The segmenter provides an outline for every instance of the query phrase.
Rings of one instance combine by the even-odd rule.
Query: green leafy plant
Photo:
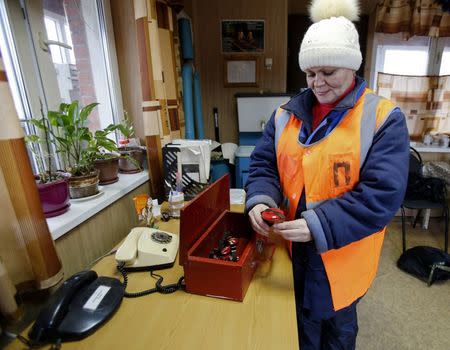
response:
[[[120,154],[120,158],[126,159],[136,168],[142,170],[141,165],[139,161],[135,158],[137,152],[142,152],[141,148],[134,146],[130,147],[129,143],[131,138],[135,137],[135,132],[133,124],[126,110],[124,110],[123,120],[122,123],[116,125],[118,131],[119,130],[123,137],[118,141],[121,146],[118,150]]]
[[[116,130],[118,126],[111,124],[103,129],[93,132],[88,129],[88,119],[92,111],[99,103],[93,103],[81,108],[78,101],[73,101],[71,104],[61,103],[58,111],[48,111],[48,121],[44,118],[37,120],[35,119],[31,121],[36,127],[42,130],[48,140],[55,145],[55,149],[64,165],[66,171],[76,176],[85,175],[90,174],[94,169],[94,163],[96,159],[108,157],[105,152],[113,152],[117,151],[117,144],[107,136]],[[36,135],[29,135],[30,142],[37,142],[41,139]]]
[[[128,115],[127,111],[124,110],[123,122],[117,125],[117,127],[120,132],[127,141],[134,136],[135,132],[134,127],[131,120]]]
[[[43,110],[41,105],[41,119],[32,119],[28,121],[42,131],[42,137],[34,134],[26,135],[25,140],[36,161],[38,182],[42,184],[54,181],[63,177],[61,172],[57,172],[53,171],[53,164],[52,160],[53,156],[50,150],[50,136],[48,131],[50,127],[48,120],[44,118]]]
[[[51,126],[48,130],[54,141],[57,152],[63,160],[66,170],[73,175],[84,175],[88,174],[94,170],[92,149],[88,147],[93,141],[93,135],[87,126],[89,116],[92,111],[99,103],[92,103],[80,109],[78,101],[73,101],[71,104],[61,103],[58,111],[48,111],[48,118]]]
[[[93,158],[92,162],[98,159],[106,159],[111,158],[116,156],[111,152],[117,152],[118,148],[116,142],[107,136],[119,129],[118,128],[118,125],[110,124],[105,128],[94,132],[92,139],[88,142],[87,151]]]

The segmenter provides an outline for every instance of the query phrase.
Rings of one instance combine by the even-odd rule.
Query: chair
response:
[[[445,218],[445,251],[448,252],[448,227],[449,211],[447,201],[447,194],[445,181],[439,178],[431,177],[424,177],[422,173],[422,159],[418,151],[410,146],[410,158],[408,184],[404,200],[401,206],[402,224],[402,233],[403,253],[406,249],[406,221],[405,208],[419,210],[413,222],[414,228],[422,211],[428,209],[442,209],[444,220]]]

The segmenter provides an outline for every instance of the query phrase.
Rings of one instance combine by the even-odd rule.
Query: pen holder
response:
[[[171,192],[169,195],[169,206],[170,216],[175,218],[179,218],[180,216],[180,210],[183,208],[184,204],[184,193],[182,192]]]

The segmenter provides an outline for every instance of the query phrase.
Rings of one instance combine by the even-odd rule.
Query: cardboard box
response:
[[[183,266],[187,292],[208,296],[242,301],[244,297],[259,263],[266,260],[273,255],[274,245],[265,244],[255,233],[251,228],[248,217],[240,213],[230,212],[229,175],[225,175],[197,196],[181,210],[180,227],[180,252],[179,263]],[[219,240],[223,237],[226,232],[239,239],[237,250],[238,261],[227,261],[211,258],[211,253],[218,245]]]

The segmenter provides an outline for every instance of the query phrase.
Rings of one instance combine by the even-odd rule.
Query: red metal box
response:
[[[229,175],[225,175],[198,195],[181,210],[180,225],[180,253],[179,260],[184,269],[184,274],[187,292],[197,294],[214,297],[230,299],[239,301],[243,300],[258,264],[265,257],[273,254],[273,248],[269,255],[262,241],[256,238],[256,235],[250,225],[249,220],[244,214],[230,212],[229,187]],[[227,233],[238,239],[238,243],[235,248],[239,261],[227,261],[210,257],[220,241]]]

